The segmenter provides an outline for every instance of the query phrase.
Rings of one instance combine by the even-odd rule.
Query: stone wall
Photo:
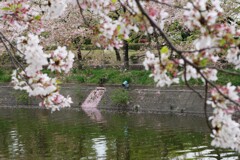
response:
[[[160,88],[137,86],[130,86],[130,90],[127,90],[129,97],[129,102],[125,105],[117,104],[119,105],[114,104],[111,97],[114,93],[116,94],[115,90],[121,89],[121,86],[112,86],[108,85],[110,86],[105,86],[107,90],[106,91],[98,107],[100,110],[109,111],[118,111],[141,112],[158,113],[189,114],[193,114],[204,115],[204,100],[200,98],[197,94],[190,90],[185,87],[181,87],[175,86],[168,88]],[[25,92],[19,91],[14,90],[11,86],[4,84],[0,84],[0,102],[1,106],[14,107],[21,106],[34,107],[38,107],[39,100],[36,98],[29,98]],[[88,95],[96,86],[91,85],[89,86],[85,86],[77,84],[65,84],[61,90],[62,94],[71,96],[74,102],[71,108],[80,108],[80,106],[84,101]],[[203,90],[201,88],[196,88],[200,93],[204,94]],[[208,113],[212,112],[211,111],[210,107],[208,107]]]

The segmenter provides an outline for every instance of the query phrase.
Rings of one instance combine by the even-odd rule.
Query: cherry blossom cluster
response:
[[[213,114],[214,115],[208,118],[211,122],[213,128],[212,135],[210,135],[214,138],[212,142],[212,145],[218,147],[226,148],[230,148],[239,152],[240,152],[240,140],[239,142],[240,134],[240,127],[239,123],[234,120],[233,119],[233,115],[237,109],[238,110],[240,109],[232,102],[239,103],[240,101],[240,88],[232,85],[233,84],[229,83],[225,86],[218,87],[219,91],[212,89],[211,92],[211,97],[208,101],[208,104],[211,104],[214,109]],[[231,100],[225,98],[223,95],[230,97]]]
[[[1,24],[3,27],[7,25],[8,29],[14,32],[17,32],[18,34],[29,28],[30,28],[33,30],[37,29],[40,25],[40,20],[39,22],[40,17],[32,12],[31,13],[31,8],[27,0],[17,0],[19,1],[1,2],[0,6],[1,10],[0,15],[2,18],[2,20],[7,24]],[[34,23],[36,24],[34,25],[30,25]]]
[[[101,47],[111,49],[114,47],[119,48],[123,46],[122,40],[128,40],[132,31],[137,32],[140,30],[146,32],[153,33],[153,28],[147,20],[143,16],[136,4],[135,0],[122,1],[113,1],[109,0],[105,1],[99,0],[100,1],[88,0],[82,0],[78,2],[83,11],[89,12],[89,11],[99,18],[98,25],[91,26],[93,31],[96,35],[92,40],[98,47]],[[160,8],[158,4],[157,6],[151,3],[140,2],[142,5],[148,9],[146,11],[153,20],[163,28],[165,20],[168,16],[167,12]],[[114,18],[110,15],[116,12],[121,12],[121,15],[117,15],[119,16]],[[121,11],[121,6],[125,6],[125,11]],[[95,33],[94,31],[99,31]]]
[[[17,48],[18,48],[20,52],[16,52],[20,55],[18,56],[24,57],[25,60],[28,65],[25,69],[27,76],[33,76],[44,68],[42,67],[48,64],[48,62],[47,58],[49,57],[48,55],[44,53],[43,49],[39,44],[40,41],[39,40],[38,36],[33,34],[29,34],[28,37],[24,37],[22,36],[17,39]]]
[[[195,40],[194,44],[196,51],[197,52],[191,53],[185,53],[185,57],[186,56],[188,61],[196,66],[201,67],[206,67],[207,65],[216,63],[219,58],[218,54],[217,53],[221,52],[218,45],[221,38],[217,34],[212,32],[216,32],[216,22],[218,17],[222,14],[223,10],[220,6],[220,1],[216,0],[212,0],[211,2],[212,3],[207,5],[208,0],[197,0],[193,2],[188,2],[186,6],[187,10],[184,12],[185,24],[190,30],[199,30],[202,32],[202,36]],[[217,70],[215,69],[210,69],[208,68],[201,71],[202,75],[206,78],[211,81],[216,81],[217,79]],[[203,77],[196,72],[196,68],[192,68],[191,70],[192,75],[191,77],[195,79],[197,78]],[[206,81],[202,78],[203,82]],[[187,73],[191,73],[189,72],[187,71]]]
[[[195,41],[195,46],[197,50],[203,50],[195,53],[195,58],[190,58],[189,61],[195,64],[203,62],[205,67],[210,62],[214,64],[219,58],[219,53],[225,53],[225,57],[228,62],[234,64],[236,69],[240,68],[240,61],[238,43],[239,42],[233,38],[239,36],[239,30],[236,29],[236,26],[226,23],[221,23],[217,22],[218,17],[222,14],[223,10],[220,6],[220,1],[212,0],[210,6],[207,6],[207,1],[195,1],[195,3],[187,3],[190,10],[185,12],[186,24],[190,29],[200,29],[203,35]],[[210,119],[212,123],[213,131],[212,136],[213,138],[212,145],[217,147],[230,148],[235,150],[240,151],[239,139],[240,133],[239,123],[233,120],[233,113],[239,110],[239,104],[240,100],[239,95],[240,93],[238,88],[229,83],[225,86],[219,86],[218,90],[215,88],[211,90],[211,97],[208,104],[211,104],[214,109],[214,114]],[[216,81],[217,79],[217,69],[212,69],[206,68],[208,72],[205,73],[202,71],[204,78],[209,80]],[[194,61],[197,57],[201,61]]]
[[[29,17],[28,17],[27,13],[29,12],[30,8],[30,7],[26,2],[28,1],[20,0],[19,1],[1,2],[0,6],[1,8],[0,14],[3,20],[11,24],[14,24],[16,27],[25,26],[25,25],[27,22]]]
[[[74,55],[72,52],[66,50],[66,47],[58,47],[53,53],[49,54],[44,53],[43,48],[39,44],[39,40],[37,35],[29,34],[28,37],[20,37],[17,41],[17,46],[20,54],[19,55],[23,57],[28,65],[24,70],[16,70],[12,75],[12,82],[16,89],[24,90],[28,92],[30,96],[36,96],[41,98],[44,100],[39,104],[47,108],[51,108],[52,111],[59,110],[60,108],[69,107],[72,102],[70,97],[66,98],[59,93],[59,87],[57,83],[57,78],[51,78],[46,74],[41,71],[46,67],[52,71],[60,72],[64,71],[67,74],[72,67]]]
[[[162,6],[157,5],[149,4],[145,6],[147,14],[151,17],[151,19],[160,27],[163,31],[164,27],[165,22],[169,15],[165,10],[160,7]],[[150,24],[148,27],[147,25],[147,30],[149,34],[152,34],[153,32],[153,28]],[[143,24],[142,25],[143,27]]]
[[[26,64],[25,68],[21,65],[18,69],[13,72],[12,77],[12,81],[15,89],[24,90],[31,96],[41,97],[42,101],[39,105],[50,109],[53,111],[58,110],[65,107],[69,107],[72,102],[71,98],[62,96],[59,92],[60,87],[58,86],[58,82],[57,78],[52,78],[47,75],[43,73],[43,69],[50,69],[51,71],[68,73],[73,66],[74,56],[72,52],[66,50],[66,47],[59,47],[54,51],[50,54],[44,53],[42,45],[39,45],[40,42],[38,34],[43,30],[42,25],[40,25],[44,19],[54,18],[58,17],[62,14],[66,7],[66,1],[62,0],[58,1],[52,0],[39,1],[19,0],[15,0],[13,1],[3,2],[2,1],[0,5],[1,9],[1,21],[4,21],[12,30],[13,34],[15,30],[22,30],[17,34],[16,43],[16,52],[19,56],[25,60]],[[27,33],[27,36],[22,36],[21,37],[22,33]],[[34,29],[32,28],[37,27]]]
[[[157,57],[152,53],[147,51],[145,60],[143,64],[147,70],[152,69],[152,74],[149,76],[153,77],[155,82],[157,82],[157,86],[168,86],[174,83],[178,83],[180,78],[187,83],[191,79],[200,79],[207,85],[210,83],[213,88],[210,93],[211,97],[208,101],[208,104],[214,108],[214,114],[210,118],[213,129],[212,137],[213,137],[212,145],[217,147],[230,148],[237,151],[240,151],[240,128],[239,123],[233,119],[233,113],[239,111],[240,97],[239,99],[240,92],[239,87],[233,86],[230,82],[225,86],[215,86],[213,82],[217,81],[218,70],[212,67],[220,58],[224,58],[235,66],[235,70],[240,68],[239,42],[235,37],[238,37],[240,32],[234,24],[228,24],[227,22],[223,22],[218,19],[223,15],[223,10],[221,7],[221,2],[218,0],[196,0],[186,3],[184,15],[184,24],[191,30],[198,30],[201,32],[201,36],[194,41],[193,45],[195,49],[192,51],[180,51],[173,47],[171,52],[165,49],[161,48],[161,54]],[[154,15],[154,8],[148,11],[148,15]],[[176,52],[178,58],[174,58],[174,52]],[[158,28],[162,29],[160,25],[158,23]]]
[[[161,58],[157,57],[155,57],[155,55],[149,51],[145,53],[147,54],[146,55],[145,60],[143,64],[144,65],[146,70],[152,70],[152,75],[151,73],[150,77],[153,77],[155,82],[158,84],[156,85],[161,87],[165,86],[169,86],[174,83],[179,83],[179,77],[177,77],[177,72],[176,68],[182,63],[182,60],[178,60],[174,61],[169,60],[170,53],[169,52],[165,52],[161,54]],[[161,60],[161,64],[160,62]]]
[[[223,11],[223,10],[220,5],[220,1],[218,0],[211,0],[211,3],[207,5],[208,0],[195,0],[197,1],[189,2],[187,3],[186,7],[188,10],[184,12],[184,17],[186,21],[185,23],[188,28],[192,30],[198,28],[202,33],[206,32],[205,27],[206,26],[210,26],[215,24],[218,17]]]
[[[50,19],[56,18],[62,15],[65,10],[67,6],[67,0],[40,0],[42,1],[36,0],[9,0],[11,1],[1,2],[0,5],[0,13],[1,21],[5,22],[0,24],[1,27],[5,27],[7,23],[7,25],[8,29],[18,33],[19,34],[27,30],[28,30],[35,33],[40,33],[42,30],[42,19]]]
[[[37,20],[37,17],[31,16],[30,12],[30,6],[27,2],[27,0],[20,0],[16,1],[12,1],[2,2],[0,4],[0,9],[1,7],[0,13],[1,21],[5,23],[0,23],[1,28],[6,28],[9,30],[13,32],[17,32],[17,35],[22,32],[28,28],[30,28],[30,22],[34,21],[36,20],[35,24],[36,23],[38,23]]]
[[[211,0],[211,4],[207,4],[207,0],[195,0],[197,1],[187,3],[187,10],[184,14],[185,22],[186,26],[190,29],[200,30],[202,34],[201,38],[196,39],[194,43],[196,50],[200,50],[194,55],[196,55],[194,59],[198,58],[200,60],[196,63],[208,62],[205,64],[209,64],[210,62],[215,63],[219,58],[218,54],[225,52],[226,54],[226,60],[230,63],[234,64],[236,69],[240,67],[240,58],[238,54],[238,47],[236,47],[237,41],[233,38],[239,36],[240,32],[235,25],[228,24],[227,22],[217,22],[218,18],[222,15],[223,11],[220,5],[222,3],[218,0]]]
[[[98,25],[91,26],[94,34],[95,34],[95,38],[92,40],[98,47],[102,47],[111,49],[114,47],[119,48],[123,46],[122,39],[128,39],[131,30],[135,30],[137,33],[138,29],[138,28],[130,23],[129,19],[120,16],[115,21],[114,19],[110,17],[109,13],[112,12],[116,11],[119,9],[119,5],[117,2],[108,0],[107,1],[101,0],[97,1],[91,0],[83,0],[79,1],[79,3],[83,11],[84,10],[88,11],[90,10],[95,16],[99,18],[98,23]],[[99,32],[94,32],[97,31]]]
[[[41,4],[37,6],[40,8],[36,8],[42,12],[45,12],[44,17],[44,18],[48,19],[52,19],[57,18],[63,14],[66,9],[67,5],[67,1],[65,0],[44,0],[40,1]]]
[[[87,39],[91,39],[92,37],[92,30],[87,27],[85,27],[83,20],[79,18],[81,15],[79,12],[79,8],[75,5],[69,5],[66,10],[64,14],[59,18],[55,19],[51,19],[43,22],[44,32],[49,34],[47,35],[49,36],[45,36],[44,39],[41,44],[45,47],[46,46],[55,45],[53,44],[65,45],[69,45],[74,39],[79,38],[80,42],[80,44]],[[91,18],[93,16],[89,15],[84,16],[87,18]],[[98,19],[93,19],[94,21]]]
[[[49,69],[52,71],[57,71],[61,73],[63,70],[66,73],[68,73],[73,66],[74,56],[74,54],[70,51],[68,52],[66,48],[67,47],[59,47],[53,52],[52,52],[50,56],[51,56],[50,62],[48,68]]]

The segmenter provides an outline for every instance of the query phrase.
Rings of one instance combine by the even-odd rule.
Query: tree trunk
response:
[[[125,40],[123,40],[124,46],[123,44],[124,54],[124,67],[125,69],[129,69],[129,54],[128,49],[129,51],[128,42]]]
[[[82,67],[82,58],[81,47],[81,43],[80,45],[79,43],[77,52],[78,64],[78,69],[82,69],[83,65]]]
[[[116,55],[116,59],[117,61],[121,61],[121,59],[119,51],[115,46],[114,48]]]
[[[123,40],[123,44],[124,54],[124,67],[125,69],[129,69],[129,55],[128,51],[129,47],[128,46],[128,42],[125,40]],[[125,7],[123,8],[124,14],[126,12],[126,8]]]

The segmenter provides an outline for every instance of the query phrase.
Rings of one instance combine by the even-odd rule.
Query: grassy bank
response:
[[[150,78],[149,77],[150,72],[149,71],[137,70],[129,70],[111,69],[87,69],[83,70],[73,70],[70,76],[66,77],[64,81],[71,82],[86,83],[97,84],[101,83],[108,84],[120,84],[124,81],[126,80],[130,83],[132,84],[145,85],[152,85],[154,84],[152,79]]]
[[[154,83],[153,79],[149,77],[150,72],[149,71],[141,70],[125,70],[110,68],[106,69],[85,69],[83,70],[73,69],[71,73],[67,76],[63,76],[62,81],[64,83],[74,83],[97,84],[101,83],[108,84],[120,84],[125,80],[127,80],[130,84],[135,85],[154,85]],[[218,76],[219,78],[217,82],[219,84],[225,84],[229,82],[233,82],[231,83],[235,85],[240,85],[240,77],[238,76],[231,75],[227,75],[219,71]],[[0,69],[0,82],[10,82],[11,78],[11,70],[5,69]],[[189,83],[193,85],[200,85],[202,84],[201,80],[190,80]],[[181,86],[185,84],[181,82]],[[231,71],[233,70],[228,70]]]
[[[0,82],[10,82],[11,80],[11,70],[7,69],[0,69]]]

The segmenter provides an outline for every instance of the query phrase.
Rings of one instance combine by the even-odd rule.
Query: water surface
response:
[[[204,118],[187,116],[160,115],[148,114],[102,113],[102,117],[101,121],[95,121],[94,118],[87,116],[84,112],[72,109],[51,113],[50,111],[41,109],[12,109],[2,108],[0,111],[0,159],[27,159],[31,160],[46,159],[79,159],[83,160],[92,159],[134,160],[165,159],[179,160],[184,159],[204,159],[208,160],[215,159],[228,159],[230,160],[239,159],[238,155],[232,151],[216,149],[210,146],[211,139],[209,135],[209,131]]]

